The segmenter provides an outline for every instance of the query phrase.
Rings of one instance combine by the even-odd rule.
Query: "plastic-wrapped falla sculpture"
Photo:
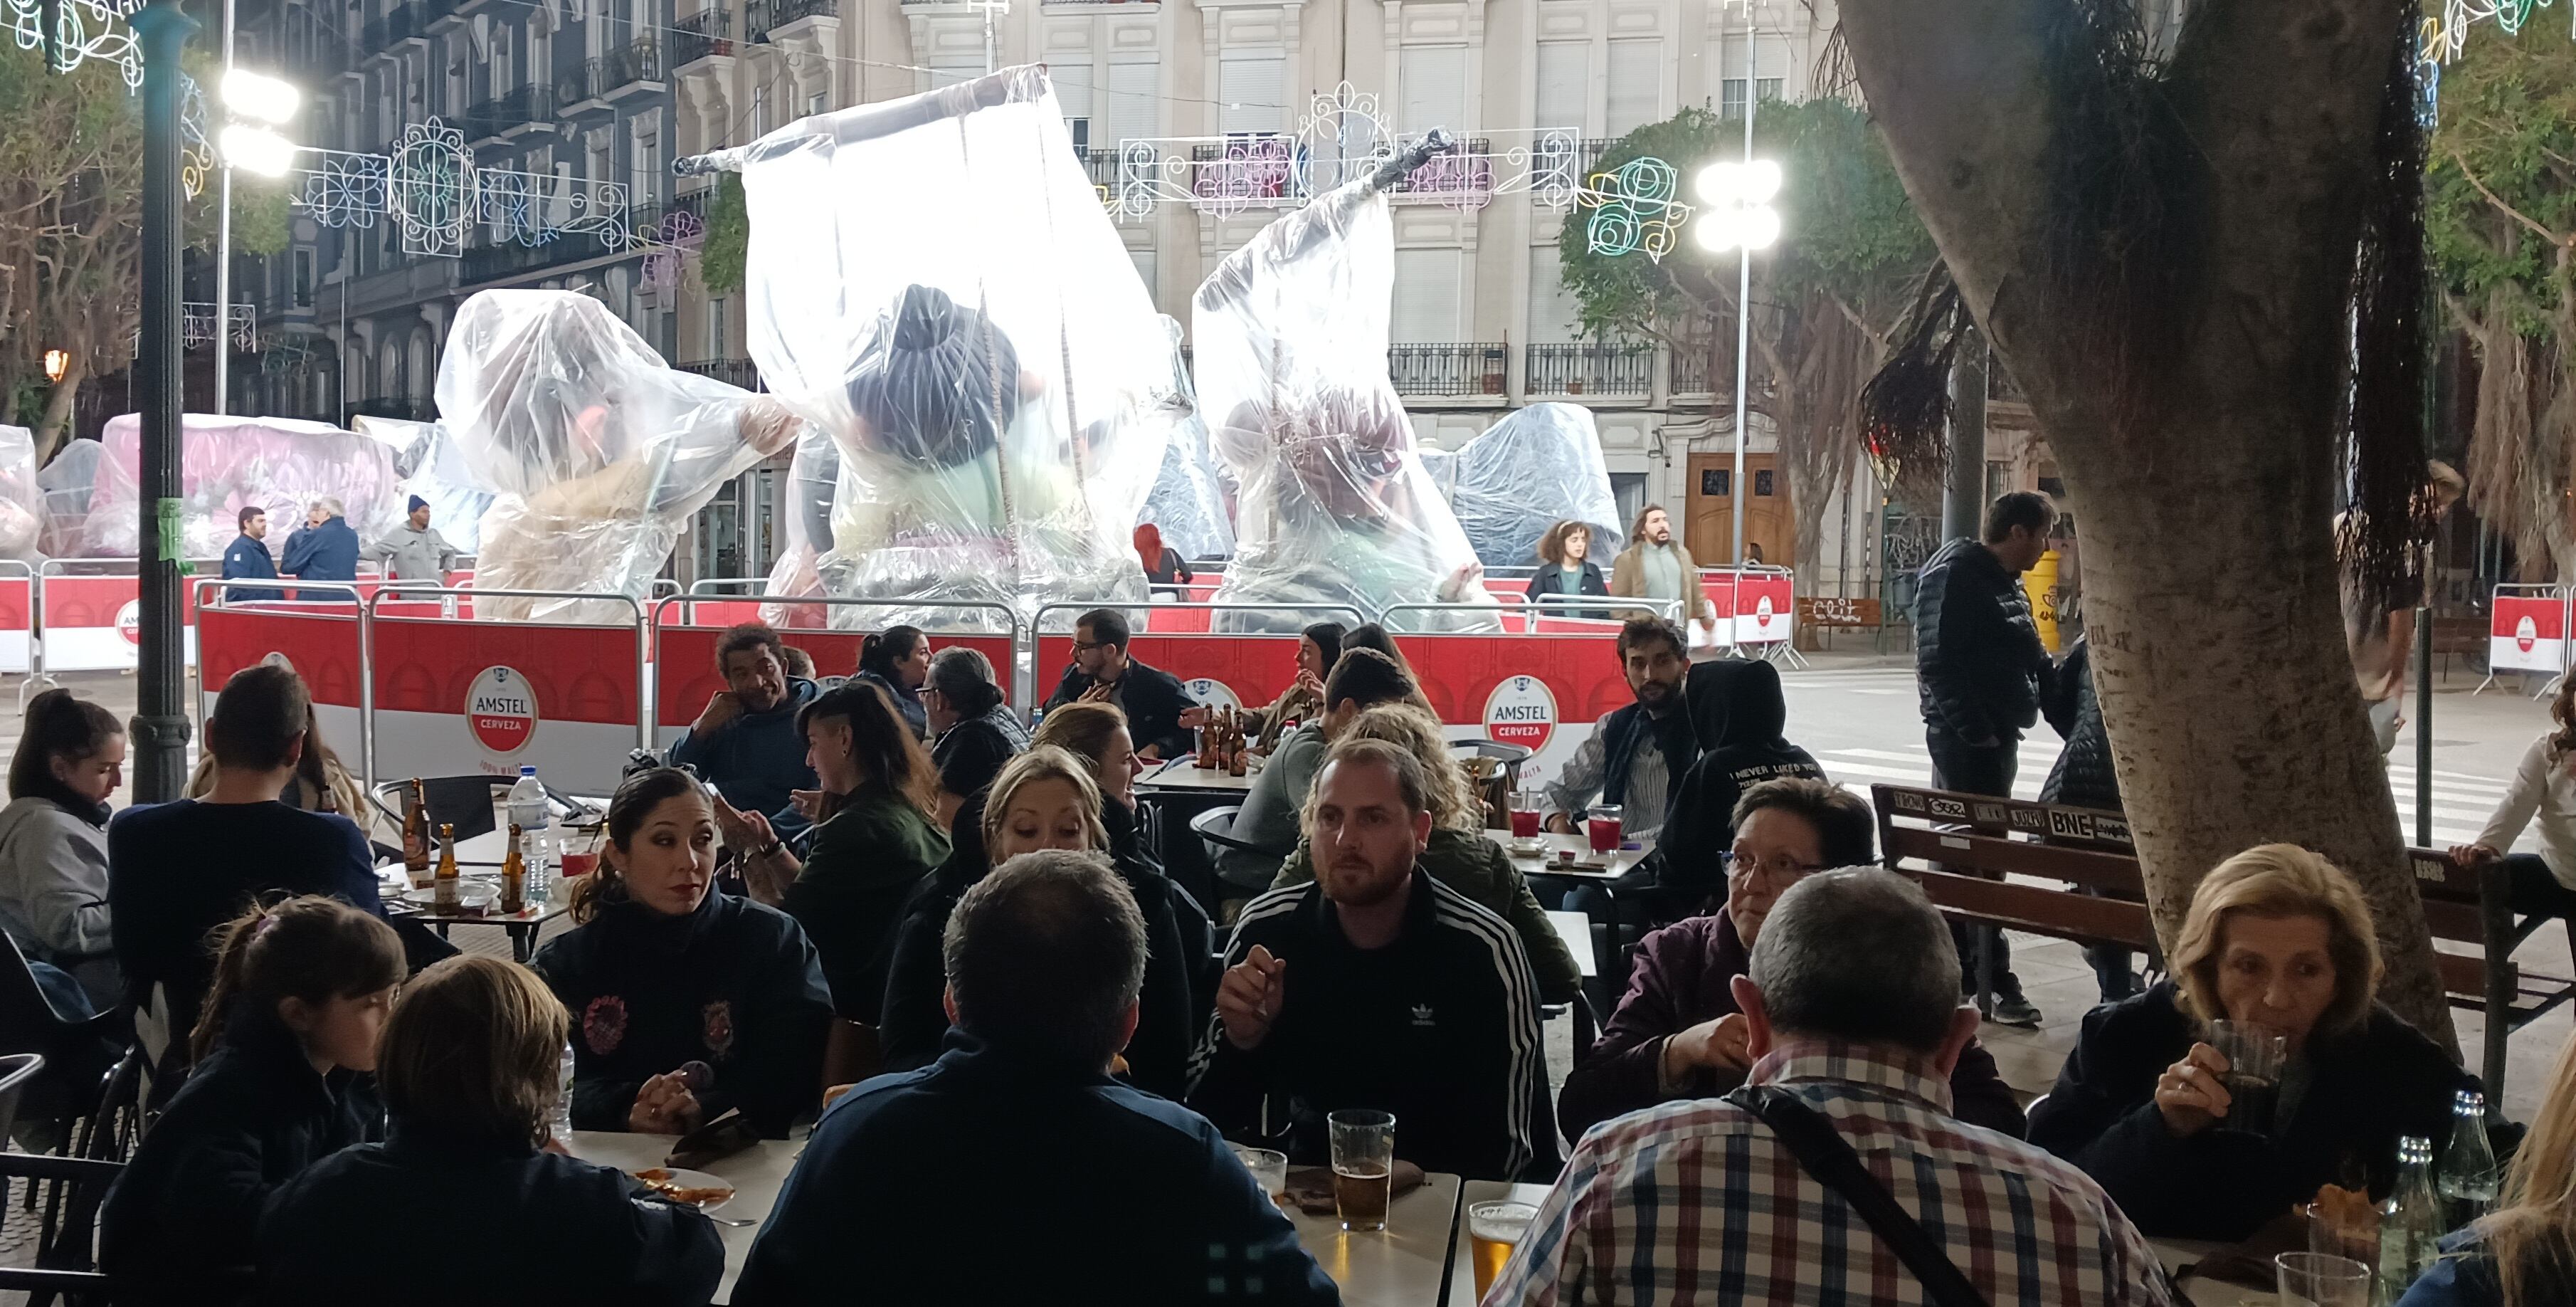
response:
[[[1606,561],[1622,547],[1623,534],[1593,415],[1580,405],[1550,402],[1520,408],[1453,451],[1425,451],[1423,460],[1480,560],[1489,567],[1524,566],[1535,562],[1538,540],[1555,521],[1574,520],[1588,524],[1591,534],[1590,558]]]
[[[800,427],[775,519],[778,536],[777,557],[765,588],[770,595],[805,597],[824,594],[818,566],[823,552],[830,548],[833,504],[840,473],[840,453],[827,432],[807,422]],[[762,606],[762,619],[779,628],[811,629],[828,625],[828,605],[769,602]]]
[[[1163,321],[1171,339],[1174,381],[1169,400],[1176,415],[1155,481],[1139,516],[1139,523],[1155,523],[1165,545],[1189,559],[1228,558],[1234,553],[1234,534],[1224,486],[1220,483],[1205,424],[1198,413],[1196,397],[1180,347],[1180,325],[1167,317]]]
[[[43,524],[43,496],[38,480],[33,433],[23,426],[0,425],[0,557],[32,562],[39,558],[38,547]]]
[[[317,499],[337,499],[350,526],[364,539],[378,539],[400,521],[403,507],[391,451],[381,442],[321,422],[269,417],[232,417],[190,413],[183,416],[181,462],[184,543],[189,559],[217,559],[238,533],[238,510],[254,505],[265,510],[278,540],[305,523],[309,506]],[[140,546],[139,415],[125,414],[107,420],[86,526],[83,554],[93,557],[133,557]]]
[[[431,504],[431,528],[464,554],[475,554],[480,548],[480,519],[496,496],[475,483],[456,444],[442,424],[359,415],[351,423],[358,432],[386,443],[394,452],[396,472],[401,479],[397,488],[405,503],[415,494]]]
[[[1386,364],[1393,269],[1393,232],[1389,206],[1379,189],[1421,161],[1417,149],[1277,220],[1219,265],[1194,299],[1197,381],[1216,447],[1237,483],[1237,554],[1214,598],[1220,603],[1342,603],[1371,618],[1393,603],[1491,604],[1476,555],[1420,461],[1408,416],[1390,383]],[[1448,629],[1490,622],[1474,614],[1448,613],[1400,619],[1410,629]],[[1315,615],[1284,614],[1264,626],[1316,619]]]
[[[37,474],[43,516],[38,548],[45,554],[56,557],[79,556],[85,545],[89,508],[104,447],[98,440],[71,440]]]
[[[562,291],[500,290],[477,293],[459,307],[435,387],[441,418],[474,482],[497,492],[481,523],[477,589],[623,593],[641,602],[686,522],[728,481],[785,447],[795,434],[795,421],[773,401],[712,379],[670,369],[633,329],[594,299]],[[619,601],[488,597],[478,598],[477,615],[513,620],[611,623],[633,621],[635,608]]]
[[[1154,309],[1079,160],[1041,68],[1029,65],[913,97],[813,116],[691,165],[742,170],[751,224],[746,270],[750,351],[775,397],[829,435],[841,458],[828,545],[816,562],[826,594],[888,602],[886,607],[834,606],[832,624],[855,629],[908,620],[946,630],[1003,625],[1002,613],[941,607],[947,603],[1004,604],[1027,618],[1042,604],[1144,599],[1144,582],[1127,539],[1169,441],[1171,358]]]

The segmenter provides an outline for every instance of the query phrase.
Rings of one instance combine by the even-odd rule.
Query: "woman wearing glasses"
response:
[[[1593,1124],[1668,1101],[1721,1095],[1740,1083],[1750,1068],[1746,1023],[1731,994],[1731,979],[1748,971],[1750,953],[1770,907],[1787,887],[1814,870],[1871,864],[1874,820],[1867,801],[1826,781],[1787,777],[1748,787],[1733,810],[1734,835],[1722,910],[1685,919],[1649,934],[1639,947],[1628,989],[1592,1047],[1569,1075],[1559,1098],[1559,1124],[1569,1137],[1578,1137]],[[1982,1044],[1970,1041],[1952,1074],[1953,1113],[1959,1120],[2019,1137],[2025,1129],[2024,1115]]]

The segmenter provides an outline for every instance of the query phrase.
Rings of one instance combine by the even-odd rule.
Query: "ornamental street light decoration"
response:
[[[1679,199],[1679,172],[1663,159],[1641,155],[1610,171],[1597,172],[1588,177],[1575,198],[1579,206],[1594,210],[1586,226],[1587,247],[1596,255],[1613,258],[1640,251],[1657,263],[1675,248],[1678,234],[1694,213],[1693,207]]]
[[[1747,365],[1749,350],[1749,279],[1752,254],[1774,245],[1781,233],[1781,215],[1770,203],[1780,190],[1783,174],[1775,161],[1746,158],[1743,162],[1719,161],[1704,166],[1693,178],[1693,191],[1708,208],[1692,227],[1694,241],[1710,254],[1737,253],[1739,265],[1738,352],[1735,387],[1735,450],[1730,492],[1735,566],[1740,572],[1745,560],[1746,471],[1748,427]],[[1750,152],[1749,111],[1746,148]]]
[[[223,165],[219,190],[215,306],[224,319],[218,322],[214,342],[213,410],[218,416],[229,412],[229,363],[232,347],[229,317],[233,311],[231,291],[231,200],[233,171],[236,166],[262,176],[281,179],[292,166],[297,146],[276,129],[291,122],[301,105],[302,93],[290,82],[231,65],[231,3],[227,0],[224,38],[226,66],[219,89],[229,121],[218,136]]]

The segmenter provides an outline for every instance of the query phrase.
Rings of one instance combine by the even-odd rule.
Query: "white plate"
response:
[[[668,1183],[685,1188],[720,1187],[732,1192],[736,1188],[732,1183],[710,1173],[682,1168],[661,1167],[648,1169],[657,1171],[666,1177]],[[708,1215],[714,1215],[730,1205],[734,1198],[730,1197],[697,1206],[696,1210]]]
[[[1544,836],[1514,837],[1510,843],[1510,849],[1515,854],[1523,856],[1537,856],[1545,853],[1549,846]]]
[[[490,910],[496,905],[500,895],[499,886],[490,882],[467,878],[459,878],[458,895],[464,910]],[[403,901],[426,910],[435,910],[437,891],[435,885],[407,890],[402,896]]]

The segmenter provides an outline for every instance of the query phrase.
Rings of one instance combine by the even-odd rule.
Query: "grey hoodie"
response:
[[[388,574],[392,579],[438,581],[452,564],[459,552],[433,528],[414,528],[407,519],[367,548],[366,558],[389,561]]]
[[[30,958],[68,967],[83,957],[111,951],[107,832],[44,797],[25,797],[10,802],[0,813],[0,927]]]

